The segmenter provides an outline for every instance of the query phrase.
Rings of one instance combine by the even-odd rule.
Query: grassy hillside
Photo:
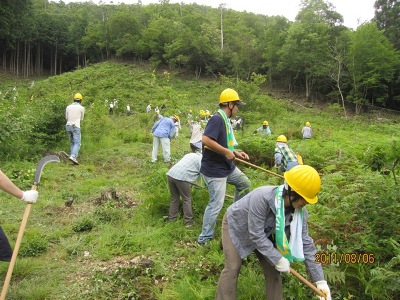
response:
[[[8,299],[213,299],[217,281],[223,265],[223,255],[219,245],[221,217],[232,200],[227,199],[219,218],[215,239],[205,247],[198,247],[196,241],[201,229],[202,216],[208,201],[208,191],[193,187],[194,227],[183,227],[183,219],[171,224],[165,221],[169,206],[169,193],[165,174],[170,166],[161,162],[150,164],[152,144],[151,130],[156,114],[144,112],[147,105],[166,105],[163,115],[181,115],[182,129],[178,138],[171,141],[173,163],[189,152],[189,129],[185,121],[190,109],[195,116],[201,110],[216,111],[219,93],[227,87],[235,88],[248,104],[238,112],[245,120],[244,130],[236,132],[240,148],[249,153],[251,162],[275,172],[272,161],[275,139],[280,134],[287,135],[291,147],[302,155],[306,163],[319,169],[323,182],[319,203],[308,208],[311,213],[309,225],[312,236],[324,256],[343,255],[349,259],[340,263],[326,261],[324,269],[334,299],[394,299],[400,296],[398,267],[400,258],[398,215],[399,207],[398,167],[394,164],[400,155],[398,115],[383,120],[372,116],[360,116],[344,119],[336,104],[318,110],[307,103],[300,105],[266,96],[271,92],[253,82],[247,83],[227,78],[201,81],[169,71],[157,71],[133,64],[103,63],[55,77],[23,82],[3,78],[0,95],[2,128],[2,170],[20,186],[26,189],[32,184],[36,163],[44,153],[68,151],[69,143],[64,132],[64,110],[76,92],[82,93],[86,114],[82,127],[82,146],[79,159],[81,165],[75,166],[68,161],[45,166],[39,187],[39,202],[33,206],[9,289]],[[263,299],[263,278],[255,257],[250,256],[242,267],[238,290],[238,299]],[[14,245],[25,205],[1,192],[1,225]],[[311,291],[291,275],[284,275],[285,299],[314,299]],[[252,181],[252,188],[283,183],[278,177],[244,165],[238,165]],[[268,138],[255,137],[252,132],[268,119],[273,135]],[[306,121],[311,121],[314,133],[313,140],[302,141],[300,131]],[[118,104],[113,115],[108,114],[108,102],[117,99]],[[3,262],[0,266],[0,279],[5,277],[8,264]],[[293,264],[294,268],[306,276],[303,264]],[[128,116],[125,110],[128,103],[133,113]]]

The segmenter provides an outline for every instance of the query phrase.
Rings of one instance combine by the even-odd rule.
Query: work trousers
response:
[[[184,218],[184,225],[192,225],[193,219],[192,209],[191,190],[191,184],[188,182],[175,179],[167,175],[170,193],[171,195],[169,213],[169,221],[175,221],[178,217],[180,201],[180,197],[182,197],[182,202]]]
[[[170,139],[167,137],[158,137],[154,136],[153,139],[152,161],[152,162],[156,162],[157,161],[158,151],[159,146],[161,143],[163,158],[164,158],[164,162],[170,162]]]
[[[237,282],[242,263],[240,256],[232,242],[229,234],[227,218],[225,214],[222,224],[222,242],[225,261],[224,262],[224,268],[221,273],[218,283],[215,299],[218,300],[235,300],[236,298]],[[281,275],[276,269],[267,262],[263,255],[256,250],[255,252],[263,271],[265,279],[266,300],[283,300],[283,293]]]

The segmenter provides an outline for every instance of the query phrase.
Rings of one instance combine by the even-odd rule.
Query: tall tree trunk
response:
[[[55,46],[54,61],[54,75],[57,75],[57,57],[58,47],[57,42]]]
[[[306,75],[305,84],[306,93],[305,96],[306,100],[309,100],[310,93],[309,88],[309,79],[308,75]]]
[[[19,74],[19,64],[20,48],[20,42],[17,42],[16,53],[16,75],[18,78]]]
[[[7,53],[5,49],[3,49],[3,62],[2,60],[3,64],[3,70],[6,70],[7,68]]]

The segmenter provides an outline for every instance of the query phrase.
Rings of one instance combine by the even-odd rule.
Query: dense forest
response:
[[[114,59],[124,61],[149,62],[155,67],[179,68],[191,72],[196,76],[231,76],[244,80],[249,80],[258,74],[266,75],[268,87],[282,89],[287,92],[300,94],[310,101],[335,101],[345,108],[345,101],[353,102],[359,112],[364,104],[396,109],[400,109],[400,2],[395,0],[375,0],[375,18],[369,22],[362,24],[355,30],[343,26],[343,18],[327,0],[303,0],[295,21],[291,21],[281,16],[267,16],[228,9],[222,4],[217,8],[193,4],[172,4],[167,0],[160,0],[158,4],[143,5],[140,0],[134,5],[95,4],[91,2],[79,3],[50,2],[46,0],[1,0],[0,5],[0,64],[3,69],[19,77],[28,78],[40,75],[55,75],[83,67],[89,64]]]

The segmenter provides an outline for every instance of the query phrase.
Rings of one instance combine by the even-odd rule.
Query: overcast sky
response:
[[[201,5],[205,5],[217,8],[220,3],[224,3],[227,8],[239,11],[247,11],[270,16],[277,15],[281,15],[293,21],[299,10],[299,7],[301,0],[219,0],[170,0],[170,3],[196,3]],[[329,2],[333,4],[338,12],[344,17],[344,25],[351,28],[356,29],[358,25],[373,18],[374,16],[374,9],[373,7],[375,0],[330,0]],[[134,4],[138,3],[138,0],[103,0],[102,3],[109,3],[120,4],[118,3]],[[159,0],[142,0],[142,4],[146,5],[150,3],[159,3]],[[89,0],[64,0],[64,2],[83,2]],[[95,3],[99,3],[99,0],[91,0]]]

